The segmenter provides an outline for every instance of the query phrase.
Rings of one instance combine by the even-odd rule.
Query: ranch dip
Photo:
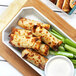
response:
[[[62,58],[55,58],[50,61],[49,62],[46,68],[46,76],[74,76],[70,73],[72,73],[72,69],[71,65],[66,59]]]

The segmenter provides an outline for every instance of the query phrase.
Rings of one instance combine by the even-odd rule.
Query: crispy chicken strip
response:
[[[70,0],[70,7],[73,8],[76,4],[76,0],[74,3],[74,0]]]
[[[32,30],[32,32],[34,35],[42,38],[42,42],[43,41],[52,48],[52,49],[57,50],[59,46],[62,42],[62,41],[58,39],[49,32],[47,32],[49,31],[44,28],[40,27],[39,27],[35,25],[34,26]]]
[[[13,27],[11,34],[9,35],[14,34],[22,36],[30,37],[34,37],[34,34],[33,36],[32,31],[24,29],[14,28]]]
[[[70,0],[64,0],[64,2],[62,8],[63,11],[68,12],[70,11]]]
[[[41,44],[40,47],[40,49],[36,51],[42,55],[46,56],[49,55],[49,46],[45,44]]]
[[[40,22],[29,19],[23,18],[22,18],[18,21],[18,25],[28,30],[31,30],[34,24],[35,25],[41,26],[48,30],[49,28],[50,30],[50,25],[49,24],[45,24]]]
[[[12,34],[23,35],[24,36],[25,35],[27,37],[33,37],[33,35],[31,31],[23,29],[13,28],[12,30]],[[40,47],[40,49],[38,50],[35,50],[42,55],[47,56],[49,53],[49,46],[45,44],[41,44]]]
[[[63,4],[64,0],[57,0],[57,4],[56,5],[60,8],[62,9]]]
[[[22,51],[22,57],[36,66],[41,69],[44,70],[45,65],[48,60],[48,59],[42,56],[36,52],[31,50],[32,49],[26,49]]]
[[[21,48],[31,48],[37,50],[39,50],[41,43],[41,38],[39,37],[30,37],[22,36],[15,34],[11,34],[10,37],[10,42],[13,46]]]

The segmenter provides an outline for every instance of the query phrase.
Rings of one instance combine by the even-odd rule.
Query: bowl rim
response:
[[[55,59],[61,58],[65,60],[70,64],[71,69],[72,73],[71,71],[71,76],[74,76],[74,66],[72,62],[69,58],[65,57],[66,56],[56,55],[58,56],[53,56],[50,58],[49,59],[45,65],[44,71],[45,75],[46,76],[47,76],[47,69],[49,62]]]

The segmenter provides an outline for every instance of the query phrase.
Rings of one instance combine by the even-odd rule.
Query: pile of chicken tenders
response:
[[[18,25],[19,26],[23,28],[25,29],[14,28],[13,27],[10,35],[10,39],[9,42],[12,46],[20,48],[23,48],[22,53],[22,57],[36,66],[43,70],[44,70],[45,65],[48,60],[46,57],[48,54],[49,56],[49,48],[51,48],[56,51],[58,50],[58,48],[62,43],[62,41],[58,39],[54,36],[48,31],[50,29],[50,25],[49,24],[45,24],[37,21],[25,18],[21,18],[20,20],[19,18]]]

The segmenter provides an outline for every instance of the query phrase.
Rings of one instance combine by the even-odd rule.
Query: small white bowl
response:
[[[68,76],[74,76],[74,67],[73,64],[70,59],[64,56],[58,55],[58,56],[54,56],[50,58],[50,59],[47,61],[47,63],[46,62],[45,69],[44,70],[45,71],[45,76],[64,76],[64,75],[62,75],[62,72],[63,74],[67,74],[65,76],[67,76],[68,75]],[[64,60],[64,65],[62,66]],[[57,60],[57,59],[59,59]],[[58,64],[60,64],[58,65]],[[65,70],[65,69],[67,69]],[[55,70],[53,71],[53,70]],[[58,61],[59,60],[59,61]],[[61,60],[61,61],[60,60]],[[56,62],[56,63],[55,63]],[[52,66],[53,66],[53,67]],[[67,70],[68,69],[68,70]],[[66,72],[66,73],[65,72]],[[70,74],[69,73],[70,73]],[[69,75],[68,74],[69,74]]]

